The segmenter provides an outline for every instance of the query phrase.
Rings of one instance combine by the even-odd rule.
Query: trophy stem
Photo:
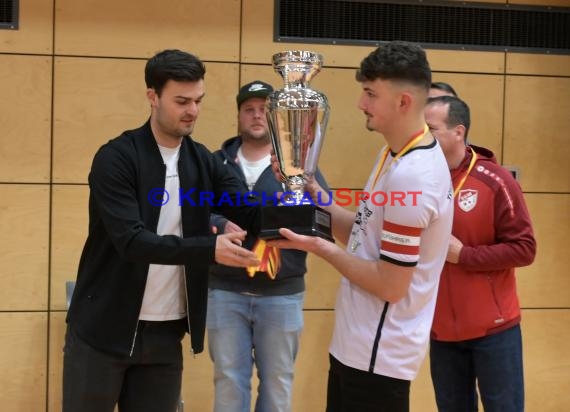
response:
[[[289,51],[274,55],[273,62],[274,68],[282,77],[284,81],[285,89],[300,89],[309,88],[310,82],[314,76],[320,72],[322,61],[322,56],[312,52],[304,51]]]
[[[309,88],[311,79],[307,79],[307,69],[304,67],[300,68],[289,65],[283,68],[282,75],[284,82],[284,89],[304,89]]]

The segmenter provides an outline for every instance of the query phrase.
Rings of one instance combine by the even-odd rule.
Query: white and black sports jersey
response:
[[[329,352],[346,366],[400,379],[413,380],[417,374],[426,352],[435,305],[440,274],[446,257],[453,216],[452,188],[449,170],[439,144],[435,141],[430,145],[413,149],[392,163],[393,153],[389,153],[376,184],[373,172],[365,189],[368,194],[359,206],[347,248],[348,252],[361,258],[372,261],[382,259],[398,265],[413,266],[414,271],[407,295],[396,303],[388,303],[371,294],[343,277],[337,296],[335,311],[335,327]]]

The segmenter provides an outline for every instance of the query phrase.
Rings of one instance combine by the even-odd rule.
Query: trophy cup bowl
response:
[[[286,51],[273,55],[273,67],[284,79],[284,88],[272,92],[266,99],[266,111],[269,132],[274,152],[278,160],[280,172],[285,183],[286,191],[280,205],[263,207],[260,237],[264,239],[273,239],[282,237],[278,231],[282,226],[300,234],[318,236],[333,241],[330,214],[314,203],[305,191],[306,179],[315,174],[329,116],[329,105],[325,95],[310,88],[309,84],[313,77],[319,73],[323,60],[321,55],[308,51]]]

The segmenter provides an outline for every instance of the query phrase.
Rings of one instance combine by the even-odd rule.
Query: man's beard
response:
[[[194,124],[190,125],[189,125],[183,128],[178,128],[176,131],[180,136],[181,137],[189,135],[193,134],[192,133],[194,128]]]
[[[266,132],[261,135],[254,135],[246,131],[242,131],[240,134],[243,140],[246,140],[250,142],[253,142],[260,145],[264,145],[270,143],[270,137],[269,132],[266,131]]]

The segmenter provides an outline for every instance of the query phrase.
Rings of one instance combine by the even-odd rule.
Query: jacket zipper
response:
[[[186,312],[187,310],[186,317],[189,334],[190,336],[190,321],[189,319],[190,315],[190,311],[188,293],[186,275],[186,269],[185,265],[182,266],[183,270],[184,289],[186,300]],[[190,348],[193,358],[196,358],[196,355],[190,339]]]
[[[133,355],[136,339],[138,331],[139,322],[138,318],[137,321],[133,338],[131,348],[130,350],[129,357],[132,357]]]
[[[188,332],[190,336],[190,308],[189,303],[188,290],[186,276],[186,265],[182,264],[184,287],[184,295],[186,299],[185,305],[186,309],[186,319],[188,328]],[[181,207],[180,231],[180,235],[183,239],[184,235],[184,222],[182,206]],[[179,184],[182,188],[182,181],[180,180],[182,176],[181,170],[182,156],[180,156],[178,161],[177,168],[179,176]],[[190,349],[193,356],[195,359],[196,355],[190,338]],[[165,166],[165,175],[166,173],[166,164]]]
[[[455,309],[451,291],[451,287],[450,283],[451,283],[450,277],[448,272],[446,272],[446,281],[448,293],[449,304],[453,322],[453,326],[455,335],[458,336],[457,323],[457,317]]]

